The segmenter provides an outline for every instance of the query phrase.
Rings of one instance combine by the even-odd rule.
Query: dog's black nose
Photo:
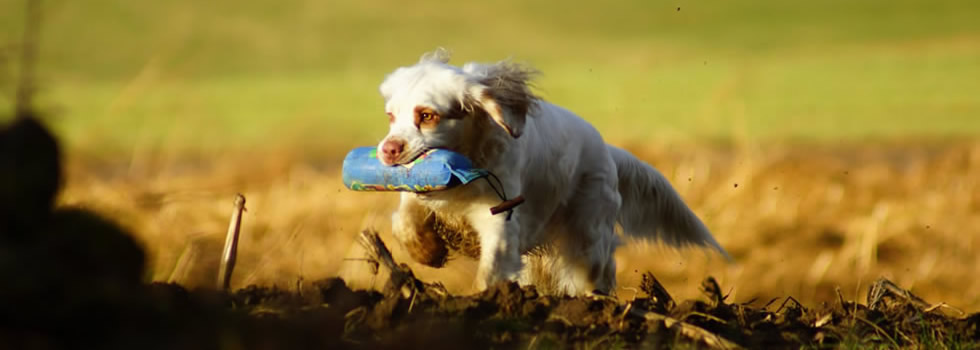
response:
[[[394,164],[403,151],[404,149],[405,142],[399,139],[388,139],[382,146],[382,156],[385,163],[390,164]]]

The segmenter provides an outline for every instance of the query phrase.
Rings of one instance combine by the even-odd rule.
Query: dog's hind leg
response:
[[[558,241],[558,252],[567,270],[564,274],[567,280],[563,289],[570,294],[580,294],[594,292],[605,294],[613,293],[616,283],[616,269],[614,253],[620,242],[615,232],[616,215],[620,205],[620,197],[614,186],[616,182],[610,183],[604,176],[585,176],[573,201],[569,202],[564,218],[564,233]]]
[[[557,257],[554,262],[552,272],[557,283],[557,290],[572,295],[591,293],[608,294],[612,293],[616,285],[614,251],[619,241],[610,228],[611,235],[606,235],[604,230],[598,231],[572,229],[570,235],[558,243]]]

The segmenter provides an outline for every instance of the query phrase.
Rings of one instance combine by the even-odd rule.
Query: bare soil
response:
[[[712,278],[704,280],[704,299],[675,302],[657,297],[658,292],[647,288],[625,304],[606,296],[562,297],[540,295],[533,287],[521,287],[513,283],[496,285],[484,292],[469,296],[447,295],[440,287],[416,280],[408,282],[413,287],[391,288],[386,292],[352,290],[339,278],[314,281],[295,290],[253,286],[228,294],[200,290],[192,292],[174,284],[154,284],[147,287],[150,305],[140,316],[160,320],[137,328],[107,333],[107,340],[119,339],[122,344],[169,348],[207,348],[231,346],[246,348],[443,348],[448,347],[505,348],[670,348],[681,346],[716,348],[832,348],[856,346],[942,348],[975,348],[980,340],[980,313],[961,318],[945,314],[943,308],[923,309],[900,294],[886,294],[874,307],[850,301],[807,308],[788,297],[758,306],[726,302]],[[657,283],[649,273],[650,287]]]

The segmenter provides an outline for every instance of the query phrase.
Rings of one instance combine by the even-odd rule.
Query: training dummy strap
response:
[[[355,191],[396,191],[422,193],[444,190],[467,184],[481,178],[485,179],[493,190],[502,200],[501,204],[490,208],[493,215],[506,211],[510,219],[514,207],[524,202],[523,196],[508,199],[500,181],[495,175],[484,169],[475,168],[470,160],[458,153],[441,149],[430,149],[411,162],[405,164],[390,166],[382,164],[378,158],[376,147],[360,147],[354,149],[347,154],[343,164],[343,181],[346,187]],[[496,181],[495,185],[491,178]]]

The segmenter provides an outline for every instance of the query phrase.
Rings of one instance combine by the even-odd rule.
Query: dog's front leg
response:
[[[433,212],[422,204],[413,193],[402,193],[399,209],[392,216],[392,233],[401,243],[413,259],[420,263],[433,267],[443,267],[447,260],[448,252],[445,240],[434,230],[433,226],[435,219]]]
[[[516,280],[522,267],[522,262],[520,257],[519,220],[519,213],[515,211],[510,220],[507,220],[507,214],[491,215],[487,207],[483,206],[480,210],[473,211],[469,217],[469,222],[478,233],[480,240],[480,256],[476,284],[478,290],[484,290],[491,285],[501,281]]]

